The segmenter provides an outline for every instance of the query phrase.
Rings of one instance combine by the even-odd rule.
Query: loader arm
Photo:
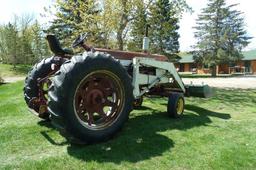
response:
[[[150,88],[160,83],[171,83],[170,78],[177,83],[179,89],[184,93],[186,92],[185,87],[173,64],[173,63],[161,61],[158,61],[154,59],[146,58],[134,58],[133,61],[133,83],[134,89],[133,93],[135,98],[138,98],[150,90]],[[156,74],[154,75],[141,74],[140,71],[140,67],[143,66],[152,67],[156,69]],[[147,84],[148,86],[142,90],[140,89],[140,85],[144,85]]]

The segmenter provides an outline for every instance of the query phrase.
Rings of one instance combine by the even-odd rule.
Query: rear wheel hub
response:
[[[83,79],[80,83],[76,91],[74,103],[76,114],[80,122],[86,127],[90,129],[97,130],[105,128],[111,125],[117,118],[119,114],[123,107],[124,99],[124,95],[123,97],[124,92],[119,80],[113,73],[106,71],[95,71],[90,74]]]

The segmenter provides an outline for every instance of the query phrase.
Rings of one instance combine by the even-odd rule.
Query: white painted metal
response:
[[[149,86],[147,87],[141,91],[139,96],[141,96],[148,92],[150,89],[151,88],[157,84],[161,82],[161,78],[165,77],[166,75],[167,74],[163,74],[163,75],[154,79],[151,84],[147,85]]]
[[[148,51],[149,49],[149,38],[148,37],[144,37],[143,40],[143,51]]]
[[[132,60],[120,60],[120,63],[124,66],[126,67],[130,65],[131,63],[132,65]]]
[[[138,98],[147,92],[149,89],[158,84],[171,82],[170,81],[170,77],[174,81],[176,81],[179,86],[179,87],[185,94],[185,87],[174,66],[173,63],[161,61],[158,61],[154,59],[146,58],[134,58],[133,61],[133,85],[134,89],[133,93],[135,98]],[[152,75],[140,74],[138,69],[142,66],[155,67],[156,69],[156,75]],[[142,85],[148,85],[147,88],[146,88],[141,91],[140,92],[139,86]]]

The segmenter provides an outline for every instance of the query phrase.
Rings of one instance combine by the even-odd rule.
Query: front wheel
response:
[[[70,62],[65,63],[60,70],[60,74],[56,76],[53,81],[53,87],[50,91],[49,96],[50,96],[49,107],[50,111],[56,110],[56,106],[54,104],[57,98],[59,109],[56,113],[61,113],[59,116],[63,118],[65,130],[71,137],[86,143],[93,143],[107,140],[119,131],[126,121],[132,108],[133,97],[131,80],[126,70],[118,61],[107,55],[102,53],[87,53],[82,56],[76,56],[72,58]]]
[[[182,93],[173,93],[169,96],[168,100],[167,111],[168,115],[172,118],[178,118],[182,116],[183,115],[185,103],[184,96]]]

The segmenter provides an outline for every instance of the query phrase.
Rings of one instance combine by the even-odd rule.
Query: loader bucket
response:
[[[190,97],[208,98],[212,97],[214,94],[214,92],[212,88],[207,85],[187,85],[185,86],[186,90],[185,96]]]

